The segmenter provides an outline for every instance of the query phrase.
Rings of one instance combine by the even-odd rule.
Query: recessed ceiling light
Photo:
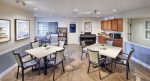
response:
[[[115,12],[118,10],[114,9],[111,11]]]
[[[78,11],[78,9],[74,9],[74,11]]]
[[[85,12],[85,14],[90,14],[92,12]]]
[[[36,11],[39,9],[37,8],[32,8]]]

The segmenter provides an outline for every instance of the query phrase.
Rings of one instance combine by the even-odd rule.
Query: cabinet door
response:
[[[118,30],[117,25],[118,24],[117,19],[113,19],[112,22],[112,31],[117,31]]]
[[[107,23],[107,30],[111,30],[112,25],[112,21],[110,20],[108,20]]]
[[[120,47],[124,46],[123,45],[123,39],[114,39],[113,42],[113,46]]]
[[[104,21],[101,21],[101,29],[104,30]]]
[[[107,21],[104,21],[104,30],[107,30]]]
[[[98,38],[99,42],[99,43],[104,44],[106,43],[106,37],[100,35]]]
[[[121,32],[123,31],[123,19],[118,19],[118,31]]]

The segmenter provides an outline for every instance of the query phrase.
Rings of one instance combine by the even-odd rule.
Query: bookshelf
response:
[[[68,41],[67,40],[67,28],[63,27],[62,28],[58,28],[58,41],[62,40],[63,42],[64,40],[66,45]]]

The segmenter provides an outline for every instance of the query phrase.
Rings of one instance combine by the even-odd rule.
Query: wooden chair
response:
[[[38,63],[36,60],[32,59],[25,62],[22,61],[22,57],[21,59],[20,53],[15,53],[17,52],[13,51],[13,55],[15,56],[16,61],[18,65],[17,73],[17,77],[18,79],[19,71],[20,66],[22,69],[22,81],[24,81],[24,70],[31,67],[36,66]]]
[[[118,64],[125,65],[126,67],[126,79],[128,79],[128,72],[130,72],[130,68],[129,63],[130,65],[131,56],[133,55],[134,51],[134,49],[132,47],[129,53],[130,54],[126,54],[124,53],[120,55],[118,55],[118,57],[114,60],[112,61],[115,63],[115,67],[117,63]]]
[[[102,79],[101,76],[100,68],[100,64],[105,64],[105,69],[106,67],[106,59],[104,58],[99,58],[100,54],[99,56],[99,51],[95,51],[91,50],[88,49],[89,58],[88,56],[89,60],[89,64],[87,73],[89,74],[90,64],[92,64],[98,66],[99,74],[100,81]]]
[[[86,56],[87,58],[88,56],[88,52],[86,46],[85,41],[81,41],[82,52],[81,57],[81,59],[82,61],[82,57],[85,52]]]
[[[63,73],[64,71],[65,73],[63,61],[64,57],[64,48],[63,50],[57,51],[55,54],[55,58],[50,60],[47,64],[54,66],[53,75],[53,81],[55,81],[55,71],[57,67],[57,64],[58,66],[61,62],[62,64]]]

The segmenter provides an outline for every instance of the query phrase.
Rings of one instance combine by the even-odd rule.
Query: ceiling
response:
[[[56,17],[104,17],[119,13],[124,12],[135,9],[143,7],[148,6],[150,5],[150,0],[21,0],[24,1],[26,4],[26,6],[24,6],[21,4],[17,4],[15,0],[0,0],[1,1],[7,4],[17,7],[33,12],[35,17],[47,17],[51,16]],[[96,12],[94,11],[95,9],[96,11]]]

